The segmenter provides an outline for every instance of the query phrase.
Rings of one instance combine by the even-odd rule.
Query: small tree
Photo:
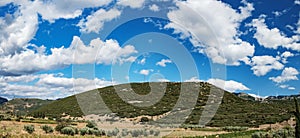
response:
[[[1,122],[4,118],[4,115],[0,115],[0,120]]]
[[[43,125],[42,127],[41,125],[41,129],[46,133],[53,133],[54,130],[53,127],[47,125]]]
[[[91,128],[96,128],[97,126],[97,124],[96,123],[92,121],[88,121],[87,125],[86,126],[86,127]]]
[[[71,127],[67,126],[69,127],[63,127],[65,128],[61,129],[61,133],[64,134],[74,136],[76,132],[75,133],[75,128]]]
[[[24,128],[24,130],[28,132],[30,134],[32,134],[35,130],[33,125],[25,125]]]
[[[149,118],[147,117],[142,117],[140,121],[141,122],[145,123],[143,122],[149,122]]]
[[[63,129],[65,127],[72,125],[71,124],[69,120],[58,120],[58,123],[56,127],[55,128],[56,131],[60,132],[62,128]]]
[[[80,135],[84,136],[85,135],[88,133],[89,129],[88,127],[83,127],[85,128],[81,128],[80,131]]]

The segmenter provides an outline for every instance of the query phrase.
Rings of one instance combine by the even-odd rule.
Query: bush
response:
[[[94,122],[90,121],[89,120],[86,126],[86,127],[91,128],[97,128],[97,124]]]
[[[97,136],[101,136],[105,135],[105,132],[102,130],[95,129],[91,129],[88,131],[92,132],[93,135]]]
[[[142,117],[140,121],[141,122],[149,122],[149,118],[147,117]]]
[[[159,130],[155,130],[154,132],[154,136],[159,136],[160,132]]]
[[[117,136],[119,132],[119,129],[116,128],[112,131],[113,135],[113,136]]]
[[[60,121],[62,122],[58,122],[58,124],[55,128],[56,131],[61,132],[61,128],[62,130],[65,126],[66,127],[70,125],[70,123],[65,121]]]
[[[0,115],[0,120],[1,122],[4,118],[4,115]]]
[[[60,134],[64,134],[74,136],[75,134],[75,128],[68,126],[69,127],[64,127],[63,130],[62,128],[60,132],[62,133]]]
[[[50,126],[46,125],[42,125],[44,126],[41,126],[41,129],[46,133],[53,133],[54,129]]]
[[[131,132],[131,136],[134,137],[139,137],[140,133],[139,130],[132,130]]]
[[[152,128],[150,131],[150,135],[153,135],[154,134],[154,130]]]
[[[30,134],[32,134],[35,130],[33,125],[25,125],[24,128],[24,130],[28,132]]]
[[[121,136],[124,137],[128,135],[129,133],[127,129],[122,129]]]
[[[82,128],[78,131],[80,131],[80,135],[84,136],[85,135],[88,133],[89,129],[90,128],[85,127],[83,128]]]

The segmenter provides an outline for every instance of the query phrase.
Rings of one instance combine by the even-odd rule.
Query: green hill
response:
[[[21,98],[17,98],[13,99],[0,105],[0,112],[9,113],[16,115],[27,115],[29,113],[34,111],[43,106],[47,105],[53,101],[51,100],[43,100],[39,99]]]
[[[290,111],[293,111],[294,107],[293,102],[289,100],[271,100],[263,102],[242,99],[234,94],[227,92],[225,92],[220,106],[217,111],[216,115],[214,117],[208,124],[210,126],[257,126],[261,124],[280,122],[289,119],[291,116]],[[111,111],[122,117],[134,117],[144,115],[156,116],[170,111],[176,103],[180,95],[181,83],[167,82],[166,91],[160,101],[151,106],[145,107],[140,107],[134,106],[122,100],[115,91],[114,87],[112,86],[107,87],[94,90],[83,93],[80,95],[89,95],[93,97],[100,95],[105,103]],[[78,105],[76,96],[71,96],[50,103],[30,113],[32,114],[37,113],[43,113],[47,116],[58,117],[65,113],[75,117],[83,116],[83,112],[80,110],[80,106]],[[199,94],[196,105],[186,120],[186,124],[197,124],[203,111],[209,96],[210,90],[220,92],[223,90],[205,82],[199,83],[189,83],[189,85],[200,85],[198,92]],[[150,93],[150,88],[149,83],[132,83],[131,86],[134,91],[139,94],[144,95]],[[90,113],[94,113],[92,108],[88,109]],[[121,87],[126,84],[123,84],[118,86]],[[87,104],[91,99],[87,99]]]

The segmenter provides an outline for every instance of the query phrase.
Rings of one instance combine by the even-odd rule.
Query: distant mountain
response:
[[[8,101],[6,98],[0,97],[0,105]]]
[[[246,93],[242,93],[244,92],[240,93],[232,93],[235,95],[243,99],[252,101],[256,101],[257,99],[257,98],[250,95]]]
[[[295,98],[300,99],[300,95],[299,94],[297,95],[286,95],[272,96],[267,97],[266,100],[292,100],[295,96]]]
[[[279,122],[290,119],[292,115],[290,112],[294,110],[294,104],[292,100],[272,100],[265,102],[256,101],[254,97],[244,93],[236,94],[230,93],[225,91],[220,105],[214,117],[207,125],[212,126],[256,126],[264,124]],[[82,93],[77,96],[89,97],[80,102],[85,105],[84,110],[86,114],[97,114],[96,109],[91,102],[95,104],[96,106],[98,101],[94,99],[101,96],[104,102],[109,109],[120,117],[125,117],[130,118],[145,115],[154,116],[161,115],[170,111],[173,109],[180,95],[181,83],[166,82],[166,91],[160,101],[153,105],[146,107],[139,107],[123,101],[116,92],[116,89],[112,86],[97,89]],[[31,114],[41,113],[51,117],[58,117],[67,114],[76,117],[82,116],[84,115],[77,101],[83,99],[77,99],[75,95],[69,97],[54,101],[31,112]],[[185,123],[190,124],[198,124],[200,118],[205,106],[206,105],[210,94],[223,92],[223,90],[205,82],[194,83],[190,82],[189,85],[200,85],[198,92],[199,94],[196,105],[192,109],[192,113],[187,118]],[[151,89],[148,83],[130,83],[131,87],[137,94],[145,95],[149,93]],[[118,89],[123,92],[129,91],[125,87],[124,89]],[[186,110],[178,108],[178,111]],[[123,87],[123,85],[118,85],[118,87]],[[216,95],[211,95],[216,98]]]
[[[4,103],[5,104],[0,105],[0,111],[3,112],[8,112],[12,113],[16,115],[27,115],[28,113],[33,111],[42,106],[44,106],[54,101],[50,100],[43,100],[39,99],[23,98],[16,98],[14,99],[13,99]]]

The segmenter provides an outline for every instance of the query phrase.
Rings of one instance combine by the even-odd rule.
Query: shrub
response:
[[[0,115],[0,120],[1,122],[4,118],[4,115]]]
[[[64,134],[74,136],[75,134],[75,128],[68,126],[69,127],[64,127],[63,130],[62,128],[60,132],[62,133],[60,134]]]
[[[119,129],[116,128],[112,131],[113,135],[113,136],[117,136],[119,132]]]
[[[60,132],[62,128],[63,129],[65,127],[69,126],[70,124],[70,122],[68,121],[59,121],[56,127],[55,128],[56,131]]]
[[[41,125],[41,129],[46,133],[53,133],[54,130],[53,127],[47,125],[43,125],[42,127]]]
[[[154,130],[152,128],[150,131],[150,135],[153,135],[154,134]]]
[[[80,131],[80,135],[84,136],[85,135],[88,133],[89,129],[90,128],[85,127],[83,128],[81,128]]]
[[[149,118],[147,117],[142,117],[140,121],[141,122],[149,122]]]
[[[159,130],[155,130],[154,132],[154,136],[159,136],[160,132]]]
[[[127,129],[122,129],[121,136],[123,137],[127,136],[129,132],[128,131]]]
[[[32,134],[35,130],[33,125],[25,125],[24,128],[24,130],[28,132],[30,134]]]
[[[146,137],[148,137],[149,133],[147,130],[144,130],[143,132],[143,136]]]
[[[131,133],[132,137],[139,137],[140,133],[139,130],[132,130]]]
[[[105,135],[105,132],[102,130],[95,129],[91,129],[88,131],[92,132],[93,135],[97,136],[101,136]]]
[[[97,124],[96,123],[92,121],[88,121],[87,125],[86,126],[86,127],[91,128],[97,128]]]

